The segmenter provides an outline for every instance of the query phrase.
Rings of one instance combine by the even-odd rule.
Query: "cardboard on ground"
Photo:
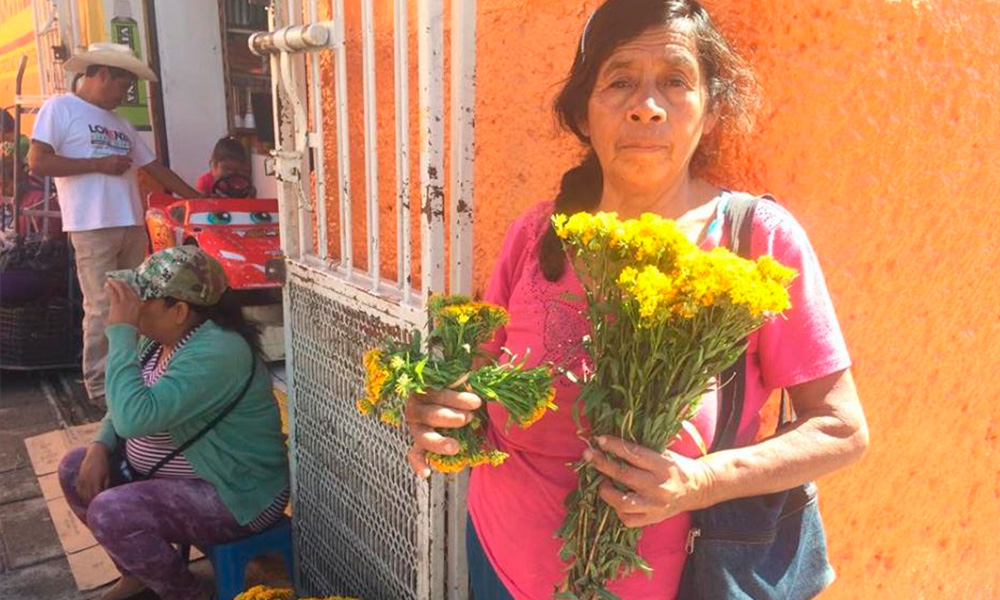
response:
[[[61,430],[54,431],[26,439],[25,444],[59,539],[65,552],[78,589],[82,591],[91,590],[115,581],[121,576],[109,556],[98,544],[84,524],[73,514],[64,497],[58,479],[58,466],[61,459],[70,449],[88,445],[99,427],[99,422]],[[191,548],[191,560],[197,560],[204,556],[195,548]]]

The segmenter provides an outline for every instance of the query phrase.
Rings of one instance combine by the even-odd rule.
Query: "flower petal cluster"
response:
[[[236,596],[233,600],[296,600],[296,596],[294,590],[290,588],[274,588],[262,585],[258,585],[250,588]],[[321,598],[317,597],[300,598],[297,600],[361,600],[355,597],[339,596],[326,596]]]
[[[502,307],[483,302],[474,302],[463,296],[435,295],[428,302],[432,328],[425,346],[418,331],[413,331],[406,342],[390,339],[366,352],[362,361],[365,372],[365,394],[356,401],[356,408],[362,415],[371,416],[388,425],[398,427],[402,426],[404,406],[410,397],[433,390],[449,389],[473,392],[486,402],[495,402],[503,406],[509,414],[508,426],[515,424],[523,428],[530,426],[550,410],[555,410],[552,371],[544,365],[528,368],[525,357],[510,356],[502,363],[479,355],[478,348],[493,337],[498,329],[507,323],[508,315]],[[489,446],[483,425],[487,422],[485,405],[479,409],[472,422],[461,428],[442,430],[442,434],[459,440],[460,452],[453,456],[428,453],[428,462],[436,471],[452,473],[471,467],[487,464],[498,467],[508,455]]]
[[[588,426],[590,435],[613,435],[661,452],[694,415],[713,378],[735,362],[746,346],[747,335],[790,307],[788,288],[797,274],[768,255],[750,261],[720,247],[706,252],[687,239],[675,222],[647,213],[636,219],[621,220],[613,213],[554,215],[551,222],[583,286],[593,333],[584,343],[592,370],[581,381],[581,429]],[[568,562],[566,588],[558,597],[568,599],[615,598],[605,587],[610,580],[649,567],[637,551],[641,529],[625,528],[613,509],[599,500],[598,492],[602,479],[589,462],[577,463],[578,487],[567,500],[567,517],[557,533],[563,540],[561,557]]]

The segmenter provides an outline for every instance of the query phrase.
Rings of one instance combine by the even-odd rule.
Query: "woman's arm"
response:
[[[787,490],[849,465],[860,458],[868,446],[868,429],[850,372],[846,370],[789,388],[797,416],[793,426],[777,435],[750,446],[718,452],[694,459],[679,455],[668,450],[661,454],[617,438],[598,438],[598,445],[607,452],[622,459],[618,461],[588,450],[584,456],[612,481],[616,481],[630,490],[624,493],[607,481],[601,487],[601,497],[614,508],[627,526],[638,527],[657,523],[680,513],[705,508],[731,499],[765,494]]]
[[[701,458],[708,470],[709,478],[706,484],[706,506],[735,498],[772,493],[792,488],[852,464],[861,458],[869,443],[868,429],[850,370],[846,370],[788,389],[797,417],[791,428],[751,446],[714,453]]]
[[[139,362],[139,337],[137,327],[140,302],[136,292],[120,281],[108,280],[106,284],[111,302],[105,333],[109,341],[106,372],[108,414],[113,420],[114,428],[121,437],[132,438],[165,431],[185,422],[200,419],[217,411],[235,398],[245,381],[255,356],[241,339],[217,340],[212,344],[200,344],[194,339],[172,358],[169,367],[151,388],[145,385]]]
[[[204,418],[215,413],[235,398],[243,386],[250,371],[251,351],[244,345],[238,348],[235,344],[213,348],[202,348],[190,343],[172,359],[169,368],[152,387],[145,387],[138,360],[138,333],[132,326],[125,324],[111,324],[106,331],[109,342],[106,378],[108,411],[113,420],[115,429],[122,438],[132,438],[164,431],[183,423]]]
[[[117,445],[118,437],[110,412],[108,412],[102,420],[98,431],[93,438],[92,443],[100,443],[107,447],[109,451],[114,451]]]
[[[35,140],[31,144],[27,158],[30,173],[39,176],[66,177],[91,173],[100,173],[117,176],[126,172],[131,166],[131,157],[120,155],[113,155],[97,158],[69,158],[57,155],[54,149],[48,144]]]

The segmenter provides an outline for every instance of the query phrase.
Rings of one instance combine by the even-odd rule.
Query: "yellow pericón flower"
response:
[[[235,597],[234,600],[291,600],[295,597],[294,590],[287,588],[271,588],[262,585],[258,585],[250,588]]]
[[[437,471],[443,473],[457,473],[463,470],[468,464],[468,458],[461,454],[452,456],[436,454],[437,453],[428,453],[427,457],[427,461],[430,466]]]
[[[365,386],[367,395],[367,402],[373,407],[377,405],[381,400],[384,385],[391,374],[381,365],[381,352],[377,349],[373,349],[366,352],[363,360],[366,372],[366,382]]]
[[[639,315],[643,321],[651,322],[664,317],[666,312],[675,301],[678,291],[678,286],[676,280],[660,271],[656,266],[648,265],[640,271],[630,267],[623,270],[618,280],[619,287],[635,300],[639,307]]]
[[[401,396],[407,393],[408,387],[412,382],[412,381],[409,375],[404,373],[399,375],[395,383],[395,392]]]
[[[399,415],[396,411],[390,410],[382,410],[379,415],[379,420],[384,423],[392,426],[397,428],[401,426],[402,421]]]
[[[467,324],[471,319],[479,317],[488,319],[502,324],[506,323],[508,317],[505,309],[497,305],[485,302],[466,302],[466,303],[451,305],[444,307],[438,312],[439,317],[451,320],[463,325]]]
[[[520,422],[521,428],[528,428],[544,416],[547,411],[557,409],[554,400],[556,393],[555,387],[550,387],[547,391],[545,396],[541,398],[530,414],[523,418]]]

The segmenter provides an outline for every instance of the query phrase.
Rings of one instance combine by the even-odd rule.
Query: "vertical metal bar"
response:
[[[50,201],[52,194],[52,177],[44,177],[43,194],[43,204],[42,209],[47,213],[50,209]],[[50,217],[46,214],[42,220],[42,236],[43,240],[47,240],[49,235],[49,227]]]
[[[76,54],[78,48],[82,48],[85,46],[82,44],[83,38],[79,21],[79,15],[77,11],[77,6],[75,1],[70,1],[65,3],[60,3],[60,6],[65,6],[69,19],[69,26],[72,32],[71,43],[68,47],[71,55]]]
[[[421,193],[422,218],[421,222],[422,282],[423,294],[425,298],[432,292],[445,292],[444,201],[443,164],[443,0],[425,0],[418,3],[418,38],[419,56],[418,71],[420,95],[420,133],[422,142],[420,164],[422,182]]]
[[[305,56],[301,54],[292,55],[283,52],[281,60],[282,75],[287,84],[294,117],[294,151],[300,154],[299,167],[300,175],[297,183],[300,250],[303,256],[314,252],[313,219],[314,210],[308,191],[311,179],[310,164],[308,160],[309,146],[309,132],[306,105],[307,82]],[[286,16],[288,25],[301,25],[304,16],[302,0],[287,0],[288,12]]]
[[[412,245],[410,219],[410,166],[409,129],[409,82],[408,25],[407,0],[394,0],[394,26],[395,59],[394,72],[396,127],[396,198],[397,220],[397,277],[404,303],[410,302],[412,288],[411,275]]]
[[[294,128],[291,109],[283,95],[285,90],[281,82],[280,54],[272,54],[270,58],[272,102],[276,147],[276,154],[291,152],[294,148]],[[280,237],[283,255],[289,260],[301,261],[301,249],[299,241],[298,200],[293,183],[281,181],[278,188]],[[283,23],[283,15],[273,14],[281,9],[279,4],[273,9],[270,20],[279,23]]]
[[[44,41],[39,39],[40,26],[47,22],[47,16],[43,7],[49,4],[36,1],[33,4],[33,11],[34,19],[33,23],[37,60],[37,65],[40,75],[41,93],[44,97],[53,93],[49,84],[49,66],[45,54],[45,45]]]
[[[322,144],[324,132],[321,73],[319,56],[314,54],[309,58],[311,71],[310,92],[312,101],[313,127],[315,134],[310,136],[309,151],[314,160],[316,180],[315,195],[317,242],[317,254],[324,262],[328,257],[328,231],[325,156]],[[309,9],[309,19],[312,24],[318,21],[318,0],[310,0]]]
[[[432,292],[445,292],[443,163],[443,0],[424,0],[418,3],[418,67],[421,152],[420,157],[421,197],[421,249],[422,293],[425,300]],[[418,598],[444,598],[445,568],[444,550],[446,531],[446,487],[443,482],[431,480],[429,521],[431,545],[428,549],[429,564],[422,565],[423,571],[429,574],[429,580],[424,582],[425,590],[418,589]]]
[[[337,140],[338,170],[338,181],[340,216],[341,263],[346,277],[350,280],[353,270],[352,221],[351,208],[349,125],[347,98],[347,74],[345,50],[346,46],[344,29],[344,7],[343,0],[334,0],[334,22],[336,30],[336,72],[335,77]]]
[[[380,281],[379,212],[377,134],[375,91],[376,78],[375,73],[373,0],[362,0],[363,91],[364,101],[364,139],[366,175],[366,215],[368,246],[368,265],[373,291],[378,290]]]
[[[450,293],[471,295],[473,288],[474,151],[475,112],[476,0],[451,0],[451,99],[450,103],[451,123],[451,140],[450,259]],[[447,509],[448,513],[447,547],[448,573],[446,593],[448,600],[466,600],[469,595],[465,540],[467,513],[468,473],[449,480]]]
[[[473,168],[474,152],[475,68],[476,0],[452,0],[451,77],[451,100],[450,104],[451,122],[451,187],[450,210],[451,255],[450,284],[451,293],[467,294],[472,292],[473,193],[474,189]]]
[[[296,415],[296,378],[295,374],[296,364],[292,341],[293,304],[290,285],[286,283],[282,288],[283,331],[287,382],[286,393],[289,427],[289,461],[290,485],[293,505],[299,493],[298,487],[299,483],[297,464],[298,441]],[[289,183],[281,182],[278,189],[280,231],[282,251],[287,261],[301,260],[298,244],[298,234],[294,230],[297,221],[293,219],[296,212],[297,203]],[[271,91],[276,150],[280,152],[290,149],[293,128],[288,109],[279,95],[281,88],[279,84],[280,76],[278,55],[273,53],[270,57]],[[268,29],[272,31],[287,23],[281,3],[276,2],[267,8],[268,18]],[[293,584],[297,586],[301,580],[301,561],[294,560]],[[293,541],[297,544],[297,532],[300,517],[293,513]]]

